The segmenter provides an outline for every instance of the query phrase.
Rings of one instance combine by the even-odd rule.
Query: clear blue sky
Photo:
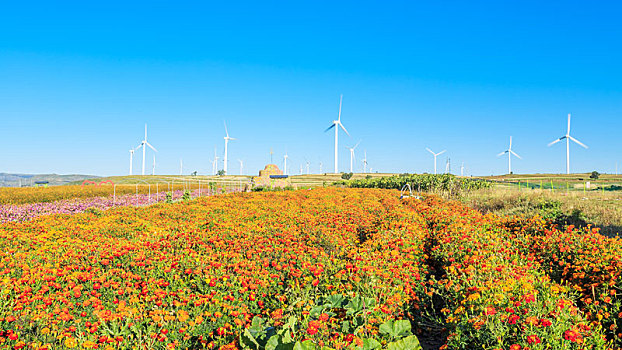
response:
[[[309,159],[312,172],[317,172],[320,160],[332,172],[334,134],[323,132],[337,116],[339,94],[344,94],[342,120],[352,137],[340,134],[340,171],[349,169],[349,151],[342,146],[363,140],[356,153],[359,161],[366,149],[370,168],[387,172],[432,172],[432,156],[424,149],[446,150],[456,174],[464,161],[468,174],[483,175],[506,173],[508,160],[495,155],[507,148],[509,136],[514,136],[514,150],[524,159],[512,161],[514,172],[565,172],[565,145],[545,146],[565,133],[567,113],[573,113],[572,135],[591,147],[587,150],[571,145],[571,170],[613,172],[617,160],[622,168],[620,128],[622,123],[622,5],[615,1],[491,1],[395,2],[273,1],[169,2],[89,1],[69,2],[7,1],[0,4],[0,172],[127,174],[130,149],[141,142],[145,122],[149,124],[149,141],[159,150],[157,174],[179,173],[179,159],[183,157],[185,172],[209,173],[215,145],[222,160],[225,119],[231,136],[239,139],[230,143],[230,174],[239,172],[238,158],[245,160],[245,173],[255,173],[269,161],[272,147],[276,163],[282,167],[282,155],[288,150],[290,171],[298,173],[300,164]],[[439,168],[444,168],[446,155],[439,157]],[[147,169],[151,169],[152,155],[148,153]],[[140,155],[134,162],[135,172],[140,166]]]

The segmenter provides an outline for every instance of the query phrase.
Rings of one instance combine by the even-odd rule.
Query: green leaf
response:
[[[310,340],[307,340],[303,342],[296,342],[293,348],[293,350],[316,350],[315,344]]]
[[[405,320],[400,320],[396,321],[392,320],[388,320],[379,327],[380,333],[389,335],[394,339],[396,339],[407,336],[412,334],[411,331],[411,325],[409,321]]]
[[[289,341],[288,342],[285,338],[278,335],[274,335],[269,339],[265,346],[265,350],[293,350],[294,348],[294,344],[293,340]],[[290,338],[288,334],[289,339],[291,339],[291,336]]]
[[[258,343],[255,339],[254,337],[249,330],[250,329],[245,329],[243,333],[241,334],[240,335],[240,344],[245,348],[256,349],[260,348]]]
[[[398,341],[389,343],[387,347],[387,350],[421,350],[422,348],[416,336],[412,335]]]
[[[365,303],[363,299],[362,298],[358,296],[354,298],[350,300],[350,301],[346,306],[347,314],[350,315],[355,314],[361,312],[364,308],[365,307]]]
[[[379,349],[381,348],[381,344],[377,341],[374,339],[364,339],[363,341],[363,345],[361,350],[374,350]]]
[[[350,322],[348,321],[344,321],[342,324],[342,333],[347,334],[351,333],[350,332]]]
[[[340,308],[342,305],[345,299],[341,294],[335,294],[328,297],[327,298],[328,306],[332,308]]]

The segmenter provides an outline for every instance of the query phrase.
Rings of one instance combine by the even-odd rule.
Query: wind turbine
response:
[[[286,151],[286,154],[284,156],[284,175],[287,175],[287,160],[289,157]]]
[[[238,159],[238,160],[240,164],[240,175],[243,175],[243,160]]]
[[[309,165],[310,167],[310,163],[307,159],[306,164],[306,172],[308,176],[310,174]]]
[[[438,153],[434,153],[433,151],[428,148],[426,148],[427,151],[431,153],[434,157],[434,173],[436,176],[437,172],[437,156],[442,154],[447,151],[445,150],[444,150]]]
[[[301,162],[300,167],[300,175],[303,175],[303,166]]]
[[[319,165],[319,173],[322,174],[322,170],[323,164],[320,160]]]
[[[368,165],[366,157],[366,151],[364,151],[364,159],[362,160],[363,164],[363,173],[367,173],[367,163]]]
[[[353,161],[355,157],[355,152],[354,152],[356,148],[360,143],[362,141],[360,141],[353,147],[349,147],[345,146],[346,148],[350,150],[350,172],[353,173]]]
[[[153,162],[152,175],[155,175],[156,161],[156,157],[154,153],[153,158]]]
[[[134,148],[129,150],[130,154],[129,174],[129,175],[133,175],[133,157],[134,153],[140,146],[136,147],[138,148]]]
[[[574,142],[587,149],[588,147],[570,135],[570,124],[571,114],[568,114],[568,126],[566,135],[565,135],[554,141],[548,144],[548,146],[552,146],[552,145],[561,141],[566,138],[566,149],[567,153],[566,162],[566,173],[570,175],[570,157],[569,153],[570,153],[569,149],[570,139]]]
[[[445,173],[447,174],[451,173],[451,167],[450,158],[448,157],[446,161],[446,169]]]
[[[497,157],[501,156],[507,153],[508,155],[508,174],[512,174],[511,165],[511,156],[513,155],[520,159],[522,159],[521,157],[512,150],[512,136],[510,136],[510,142],[508,150],[505,151],[498,154]]]
[[[228,142],[231,140],[236,140],[235,138],[231,138],[228,133],[226,122],[224,123],[226,134],[226,135],[224,138],[225,142],[224,159],[223,158],[224,163],[224,167],[223,168],[225,176],[227,173],[228,153]]]
[[[147,124],[145,124],[145,135],[144,139],[141,143],[136,149],[136,150],[142,147],[142,175],[145,175],[145,156],[146,146],[148,146],[153,150],[157,153],[157,151],[152,145],[147,142]],[[155,156],[154,154],[154,158],[155,160]]]
[[[340,120],[341,115],[342,99],[343,95],[340,95],[340,99],[339,110],[338,119],[333,121],[332,125],[325,130],[325,132],[329,131],[330,129],[335,128],[335,146],[334,151],[335,155],[334,160],[334,169],[335,173],[338,173],[338,130],[340,126],[349,137],[349,134],[343,125]]]
[[[212,162],[213,170],[213,175],[217,175],[217,162],[219,158],[217,155],[217,151],[215,146],[214,151],[214,158]]]
[[[460,169],[461,173],[461,176],[464,176],[464,162],[462,162],[461,167],[461,171]]]

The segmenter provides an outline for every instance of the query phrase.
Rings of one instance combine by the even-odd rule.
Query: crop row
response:
[[[467,178],[460,178],[451,174],[442,174],[438,175],[430,174],[404,174],[388,177],[374,178],[354,180],[347,182],[347,187],[358,188],[372,188],[395,189],[401,189],[408,183],[413,191],[435,193],[442,192],[456,195],[462,192],[492,187],[492,183],[487,181]]]

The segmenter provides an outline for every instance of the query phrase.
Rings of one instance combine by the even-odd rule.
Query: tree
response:
[[[223,176],[225,175],[225,171],[222,169],[220,170],[218,170],[217,175],[219,176]]]
[[[345,180],[349,180],[353,175],[353,173],[349,172],[351,173],[342,173],[341,178]]]
[[[599,178],[600,174],[596,171],[593,171],[590,176],[590,178],[595,180]]]

